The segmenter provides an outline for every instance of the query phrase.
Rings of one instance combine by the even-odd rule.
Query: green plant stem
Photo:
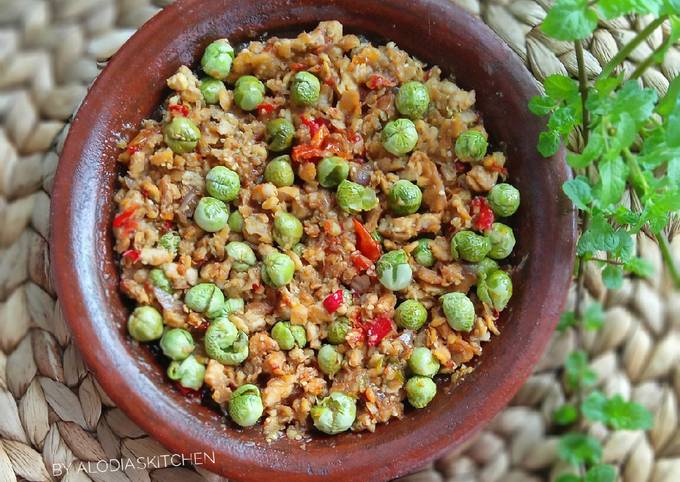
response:
[[[589,134],[589,113],[586,107],[586,104],[588,92],[587,78],[585,68],[584,53],[582,44],[580,40],[576,40],[575,43],[575,50],[577,61],[579,80],[579,86],[582,110],[582,130],[584,142],[584,147],[588,144]]]
[[[647,39],[651,33],[663,23],[668,17],[667,15],[663,15],[652,22],[640,32],[613,57],[605,66],[600,74],[599,78],[604,78],[610,76],[617,66],[623,62],[637,46]]]
[[[630,79],[636,79],[642,75],[646,70],[654,64],[658,63],[656,59],[657,54],[663,50],[666,46],[665,41],[651,53],[643,62],[638,65],[631,75]]]
[[[633,177],[633,186],[637,195],[642,198],[646,195],[649,189],[649,184],[644,176],[635,156],[631,153],[629,149],[624,149],[624,156]],[[663,260],[668,270],[673,284],[676,288],[680,289],[680,273],[676,266],[666,239],[662,233],[654,233],[654,236],[659,245]]]

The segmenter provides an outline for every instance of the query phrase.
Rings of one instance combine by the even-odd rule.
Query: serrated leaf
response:
[[[606,161],[604,160],[599,163],[599,171],[600,179],[595,187],[594,195],[603,209],[615,204],[619,203],[625,191],[628,174],[628,168],[625,163],[619,156],[613,159]]]
[[[548,128],[553,131],[556,131],[564,135],[568,134],[577,123],[573,110],[569,106],[557,108],[552,114],[548,122]]]
[[[573,79],[564,75],[558,74],[554,74],[545,78],[543,83],[547,95],[551,98],[557,100],[567,100],[579,95],[579,87],[577,82]]]
[[[654,193],[654,195],[646,200],[642,218],[648,225],[651,231],[656,234],[663,230],[668,223],[671,213],[675,212],[680,210],[680,186],[667,190],[661,193]]]
[[[568,153],[567,160],[570,166],[575,169],[584,168],[591,164],[591,162],[599,157],[603,153],[605,146],[602,135],[598,132],[593,132],[590,137],[587,145],[581,154]]]
[[[580,256],[587,252],[604,251],[612,251],[616,249],[618,245],[619,239],[613,228],[601,212],[597,212],[592,217],[590,226],[581,236],[578,242],[577,251]]]
[[[657,93],[653,89],[643,88],[634,80],[630,80],[625,82],[612,101],[611,112],[614,115],[628,114],[637,122],[644,122],[649,118],[654,109],[658,97]]]
[[[559,133],[552,131],[545,131],[540,133],[539,137],[538,148],[538,152],[545,157],[550,157],[557,153],[560,147],[561,139]]]
[[[653,275],[654,271],[654,267],[650,262],[645,259],[639,257],[635,257],[627,261],[624,266],[624,269],[640,277],[647,278]]]
[[[612,428],[618,430],[649,430],[652,426],[652,414],[643,406],[637,403],[624,400],[620,395],[616,395],[607,401],[604,408],[605,416],[605,422]]]
[[[595,390],[586,397],[581,404],[581,412],[589,420],[597,422],[605,422],[606,420],[605,406],[607,402],[607,398],[602,392]]]
[[[564,311],[561,316],[556,329],[559,331],[564,331],[568,328],[575,325],[577,321],[574,311]]]
[[[618,224],[625,225],[630,225],[638,223],[640,218],[639,214],[632,211],[624,206],[617,206],[617,207],[613,214],[614,219]]]
[[[571,41],[585,38],[593,32],[597,26],[598,18],[596,12],[588,6],[588,0],[558,0],[549,11],[541,27],[545,33],[559,40]]]
[[[601,459],[602,455],[602,447],[598,440],[585,434],[577,433],[569,433],[560,437],[558,448],[558,456],[573,466],[578,467],[583,464],[590,465],[598,463]]]
[[[585,478],[585,482],[614,482],[616,478],[616,471],[614,467],[610,465],[606,464],[600,464],[590,468],[586,474]]]
[[[579,176],[564,183],[562,187],[563,191],[569,198],[577,208],[584,211],[588,211],[589,209],[588,205],[592,202],[592,195],[591,188],[585,177]]]
[[[557,408],[553,414],[553,419],[556,424],[561,425],[568,425],[574,422],[578,419],[578,412],[577,408],[573,405],[569,404],[564,404]]]
[[[618,258],[625,262],[632,258],[634,254],[634,243],[631,235],[626,231],[622,229],[615,231],[618,238],[618,243],[617,247],[613,252],[614,257]]]
[[[641,13],[639,14],[652,13],[658,16],[662,2],[659,0],[599,0],[597,4],[606,19],[611,19],[632,13]]]
[[[589,367],[586,354],[582,351],[575,351],[570,354],[565,362],[565,381],[568,387],[573,390],[594,385],[596,383],[597,379],[595,372]]]
[[[602,271],[602,280],[604,284],[607,288],[612,290],[616,290],[621,288],[623,284],[623,270],[621,266],[609,264]]]
[[[620,150],[630,147],[635,142],[638,131],[636,124],[632,117],[626,113],[624,113],[619,116],[617,121],[614,126],[616,130],[615,139]]]
[[[602,327],[604,323],[604,313],[602,305],[598,302],[593,302],[587,308],[584,313],[583,325],[586,330],[596,330]]]
[[[550,113],[557,105],[554,99],[548,96],[534,96],[530,101],[528,106],[530,111],[536,115],[540,116],[544,116]]]

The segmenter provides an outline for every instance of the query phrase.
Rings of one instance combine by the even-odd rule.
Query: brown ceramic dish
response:
[[[62,307],[84,359],[108,394],[130,417],[172,451],[180,453],[215,452],[215,461],[208,468],[237,480],[341,480],[384,480],[409,472],[471,436],[508,402],[529,374],[544,349],[561,310],[570,279],[575,238],[575,215],[559,187],[569,176],[563,152],[546,161],[534,149],[543,123],[527,111],[527,102],[536,92],[534,81],[518,59],[486,26],[446,0],[336,0],[328,3],[311,0],[271,0],[263,3],[244,0],[180,0],[152,19],[120,49],[93,86],[73,122],[61,159],[53,190],[51,221],[52,266]],[[459,86],[477,91],[477,104],[493,141],[502,146],[508,157],[512,183],[522,191],[522,206],[514,218],[519,241],[515,255],[520,265],[514,277],[515,294],[501,321],[502,334],[486,347],[476,370],[454,389],[444,389],[424,411],[409,411],[402,420],[378,427],[375,433],[317,436],[304,447],[285,438],[268,445],[257,428],[237,431],[226,427],[220,414],[180,395],[163,381],[163,373],[149,351],[126,341],[125,320],[128,314],[119,290],[110,232],[117,154],[116,137],[129,135],[143,119],[152,115],[166,93],[165,80],[182,64],[195,65],[204,47],[214,38],[227,37],[234,43],[265,34],[298,32],[330,18],[340,20],[348,30],[379,40],[392,40],[415,57],[453,73]]]

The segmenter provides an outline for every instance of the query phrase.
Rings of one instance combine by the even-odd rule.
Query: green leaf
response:
[[[640,218],[640,215],[623,206],[617,206],[617,207],[613,214],[614,219],[618,224],[625,225],[630,225],[638,223]]]
[[[572,474],[561,474],[556,480],[555,478],[555,482],[583,482],[583,479],[576,475]]]
[[[650,229],[655,234],[660,232],[668,223],[670,217],[670,213],[675,212],[680,210],[680,186],[667,190],[661,193],[656,193],[651,197],[646,200],[644,209],[642,219],[647,222]]]
[[[529,110],[536,115],[540,116],[544,116],[550,113],[557,105],[554,99],[548,96],[534,96],[529,103]]]
[[[538,149],[541,155],[545,157],[550,157],[557,153],[560,147],[561,139],[559,133],[554,131],[545,131],[541,132],[539,136]]]
[[[618,204],[622,197],[626,187],[626,181],[628,177],[628,168],[625,163],[619,156],[609,161],[600,161],[599,168],[600,181],[595,185],[594,195],[599,202],[602,208],[606,208],[614,204]]]
[[[585,482],[614,482],[616,478],[616,472],[615,468],[611,465],[605,464],[600,464],[590,468],[586,474],[585,478]]]
[[[617,229],[616,233],[618,240],[618,244],[616,249],[612,253],[615,258],[618,258],[624,262],[625,262],[632,258],[634,254],[634,243],[631,235],[627,231],[622,229]]]
[[[620,115],[625,113],[633,118],[636,122],[644,122],[649,118],[654,109],[658,97],[657,93],[653,89],[643,88],[634,80],[630,80],[625,82],[613,100],[610,112],[614,115]]]
[[[671,183],[680,185],[680,157],[675,157],[668,162],[667,171],[667,175]]]
[[[573,405],[569,404],[564,404],[557,408],[553,414],[553,419],[556,424],[561,425],[569,425],[574,422],[578,419],[578,412],[577,408]]]
[[[612,251],[616,249],[619,243],[619,239],[613,228],[601,212],[596,212],[591,219],[591,224],[587,230],[580,236],[577,246],[577,254],[580,256],[588,252],[601,251]]]
[[[597,14],[594,10],[588,7],[588,0],[558,0],[549,11],[541,27],[545,33],[559,40],[571,41],[585,38],[593,32],[597,26],[598,19]]]
[[[614,126],[616,130],[615,139],[620,153],[620,150],[630,147],[635,141],[637,137],[638,131],[637,125],[631,116],[625,113],[618,116],[618,120]]]
[[[611,19],[632,13],[641,13],[639,14],[651,13],[658,15],[662,2],[659,0],[598,0],[598,6],[606,19]]]
[[[556,329],[561,332],[565,331],[569,327],[576,325],[577,321],[574,311],[566,311],[562,313]]]
[[[603,282],[607,288],[612,290],[616,290],[621,288],[623,284],[623,270],[621,266],[615,265],[610,264],[605,267],[602,272],[602,278]]]
[[[594,385],[597,381],[597,377],[594,371],[589,366],[586,354],[582,351],[575,351],[570,354],[565,362],[565,381],[568,387],[573,390]]]
[[[561,436],[558,447],[558,456],[573,466],[578,467],[583,464],[590,465],[596,464],[601,460],[602,454],[602,448],[600,442],[594,438],[584,434],[578,433],[569,433]]]
[[[564,107],[560,107],[553,112],[548,122],[548,128],[553,131],[556,131],[566,136],[578,122],[571,107],[566,106]]]
[[[604,141],[602,135],[598,132],[593,132],[590,137],[587,145],[581,154],[568,153],[567,157],[567,161],[570,166],[575,169],[587,167],[594,160],[601,156],[604,151],[605,147]]]
[[[602,305],[598,302],[592,302],[584,312],[584,316],[583,325],[586,330],[596,330],[602,327],[604,323],[604,314]]]
[[[675,107],[677,103],[678,98],[680,98],[680,76],[676,76],[670,84],[666,94],[659,102],[655,110],[662,116],[667,117],[670,113]]]
[[[637,403],[624,400],[621,395],[616,395],[608,400],[605,406],[606,423],[612,428],[618,430],[649,430],[653,425],[652,414],[643,406]]]
[[[564,75],[558,74],[554,74],[545,78],[543,83],[547,95],[554,100],[567,100],[579,96],[579,87],[577,82],[573,79]]]
[[[597,422],[605,422],[607,419],[605,408],[607,401],[606,396],[601,392],[596,390],[590,393],[583,401],[580,408],[583,415],[589,420]]]
[[[639,257],[635,257],[626,262],[624,266],[624,269],[640,277],[647,278],[653,275],[654,271],[653,265],[648,261],[644,259]]]
[[[579,176],[568,181],[563,184],[562,188],[564,192],[578,209],[585,211],[590,211],[588,206],[592,201],[592,194],[590,185],[588,183],[586,178],[582,176]]]
[[[680,147],[680,97],[676,101],[676,105],[667,117],[667,122],[665,123],[666,129],[666,141],[669,147]]]

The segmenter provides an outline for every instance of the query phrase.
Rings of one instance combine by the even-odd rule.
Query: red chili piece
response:
[[[344,293],[341,289],[332,293],[323,300],[323,304],[326,310],[330,313],[334,313],[342,304],[344,300]]]
[[[368,230],[364,227],[362,223],[353,218],[353,222],[357,239],[357,247],[362,254],[370,260],[374,262],[380,258],[381,252],[380,244],[372,237]]]
[[[459,174],[467,172],[469,169],[469,165],[460,161],[455,161],[454,165],[457,173]]]
[[[132,249],[130,249],[123,252],[122,257],[128,259],[133,263],[137,262],[139,259],[141,255],[139,251]]]
[[[295,71],[295,72],[303,70],[307,69],[306,68],[305,64],[301,63],[292,63],[290,67],[291,67],[291,70]]]
[[[310,136],[314,137],[322,126],[330,127],[330,123],[327,119],[321,118],[312,118],[310,119],[302,115],[301,119],[302,123],[307,126],[310,132]]]
[[[479,196],[471,201],[472,212],[476,214],[473,223],[474,227],[480,231],[486,231],[490,229],[495,219],[494,214],[486,198]]]
[[[186,106],[182,104],[170,104],[169,107],[170,112],[175,115],[183,116],[184,117],[188,117],[189,113],[189,108]]]
[[[266,115],[272,113],[276,108],[273,104],[265,102],[263,102],[257,106],[257,110],[260,115]]]
[[[359,271],[359,272],[363,272],[369,269],[373,264],[370,259],[369,259],[358,251],[354,251],[356,252],[351,253],[350,258],[353,264]]]
[[[371,74],[368,79],[366,83],[367,87],[372,90],[376,90],[385,87],[392,87],[396,85],[396,82],[381,75],[377,74]]]
[[[113,221],[113,227],[118,228],[124,226],[131,218],[134,214],[136,210],[136,206],[128,208],[121,213],[116,216]]]
[[[393,328],[392,320],[385,316],[379,316],[370,323],[366,325],[364,325],[367,338],[367,342],[369,346],[377,346],[380,342]]]
[[[141,149],[138,145],[134,144],[130,144],[127,148],[127,152],[130,156],[131,155],[141,150]]]

